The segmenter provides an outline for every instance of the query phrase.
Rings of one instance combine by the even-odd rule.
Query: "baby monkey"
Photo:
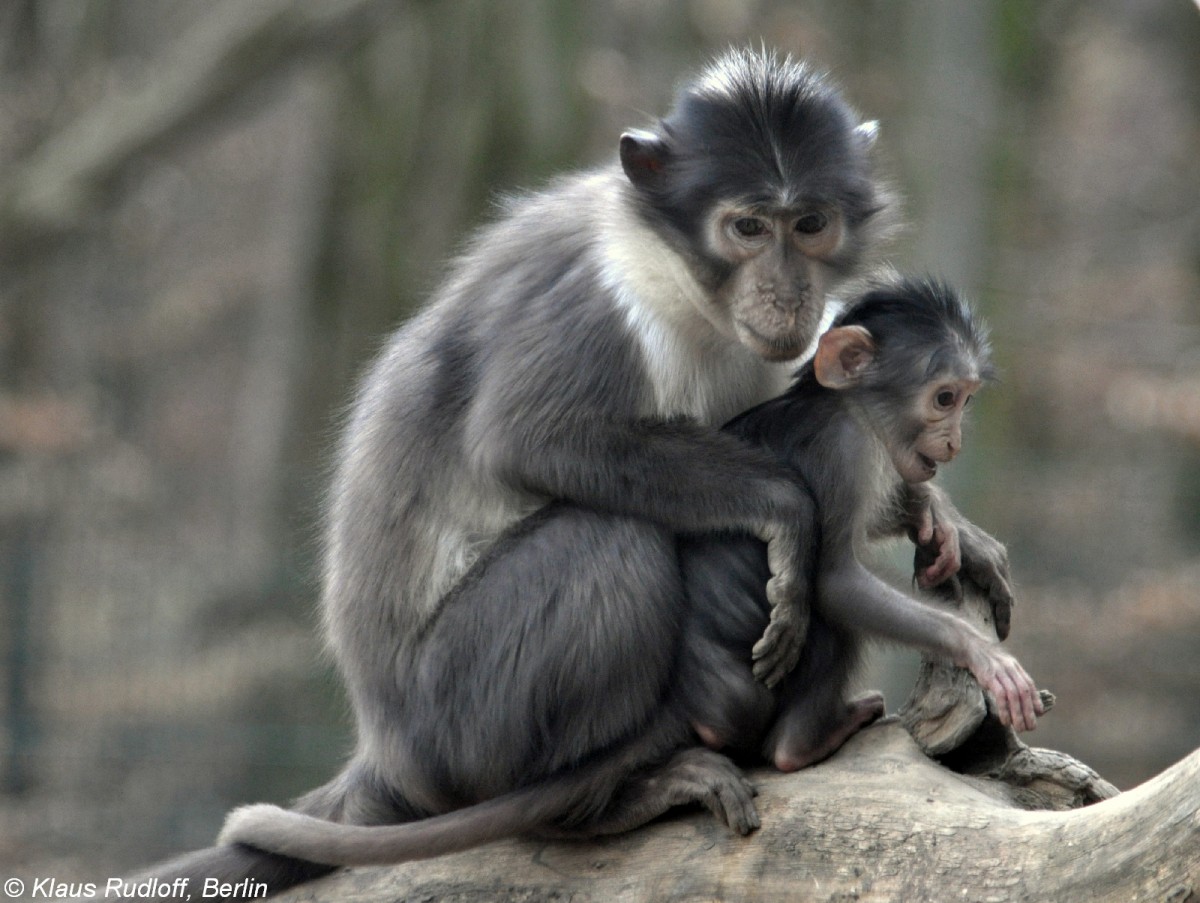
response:
[[[755,680],[747,664],[769,614],[760,588],[766,569],[761,546],[748,538],[706,537],[685,541],[682,558],[690,613],[680,676],[694,729],[711,748],[762,745],[763,752],[780,770],[795,770],[828,756],[859,728],[884,714],[884,701],[878,693],[847,702],[844,692],[859,658],[860,635],[870,634],[944,655],[971,671],[990,698],[998,719],[1018,730],[1031,730],[1043,708],[1033,682],[1015,659],[953,614],[922,603],[882,582],[859,559],[867,541],[906,532],[936,560],[924,582],[935,583],[951,575],[945,564],[957,554],[931,513],[927,482],[961,451],[963,413],[977,390],[993,376],[986,330],[951,288],[934,280],[900,279],[875,286],[840,316],[788,392],[736,418],[725,429],[780,455],[810,493],[809,627],[800,662],[773,692]]]

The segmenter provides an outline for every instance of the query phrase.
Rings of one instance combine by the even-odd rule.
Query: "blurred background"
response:
[[[0,19],[0,874],[93,881],[212,840],[226,809],[240,801],[287,799],[329,778],[352,743],[343,697],[320,648],[315,617],[315,529],[332,435],[355,378],[384,335],[422,300],[472,226],[489,216],[497,194],[539,185],[555,173],[612,159],[620,130],[664,112],[679,80],[725,46],[749,42],[808,57],[834,74],[863,116],[881,120],[880,160],[904,196],[907,227],[888,255],[900,267],[938,272],[960,283],[990,319],[1004,377],[979,400],[964,458],[945,474],[962,510],[1009,544],[1021,593],[1010,646],[1060,702],[1030,742],[1072,753],[1124,788],[1142,782],[1200,745],[1200,12],[1190,0],[873,0],[593,0],[571,3],[548,0],[4,0]],[[902,676],[886,688],[893,708],[908,693]]]

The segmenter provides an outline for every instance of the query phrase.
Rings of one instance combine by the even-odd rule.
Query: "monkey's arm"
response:
[[[482,454],[490,459],[485,466],[500,476],[502,480],[527,491],[569,500],[606,513],[646,518],[680,532],[693,533],[732,530],[763,536],[812,512],[804,492],[774,456],[729,435],[686,421],[625,420],[599,416],[582,421],[562,420],[535,435],[514,432],[505,437],[491,439]]]
[[[769,646],[755,656],[766,663],[755,672],[771,686],[795,665],[808,621],[800,584],[806,571],[805,556],[811,547],[812,501],[777,457],[728,434],[686,421],[622,420],[613,416],[584,419],[559,417],[535,434],[516,431],[491,436],[479,447],[489,467],[505,481],[524,490],[564,499],[604,512],[646,518],[684,534],[729,531],[749,533],[766,542],[770,578],[766,586],[775,627]]]
[[[1020,731],[1031,730],[1036,726],[1036,717],[1043,713],[1043,706],[1035,684],[1016,659],[955,615],[926,605],[892,588],[861,565],[852,555],[834,553],[834,561],[824,561],[819,579],[818,599],[824,614],[831,620],[853,630],[857,630],[946,656],[957,666],[968,669],[991,698],[1000,722]]]
[[[943,532],[943,544],[951,543],[958,552],[961,563],[956,569],[961,577],[971,581],[984,592],[992,607],[997,635],[1002,640],[1008,637],[1011,624],[1011,614],[1014,601],[1007,550],[1000,542],[965,518],[953,505],[947,493],[935,484],[924,484],[923,488],[928,494],[927,508],[930,536],[936,536],[939,529]],[[946,577],[939,577],[943,570],[940,557],[928,569],[918,572],[918,582],[924,588],[935,585]],[[926,545],[918,540],[918,546]]]

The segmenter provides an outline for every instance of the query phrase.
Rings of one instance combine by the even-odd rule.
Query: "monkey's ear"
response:
[[[642,130],[630,130],[621,135],[619,148],[620,158],[623,169],[627,176],[634,185],[641,186],[651,183],[663,172],[670,154],[668,145],[665,139],[654,133]]]
[[[821,336],[813,361],[816,379],[823,386],[837,390],[848,388],[858,381],[866,367],[875,359],[875,344],[868,330],[860,326],[852,325],[831,329]]]
[[[863,150],[868,151],[872,149],[878,137],[880,129],[879,121],[874,120],[866,121],[855,127],[853,131],[856,139]]]

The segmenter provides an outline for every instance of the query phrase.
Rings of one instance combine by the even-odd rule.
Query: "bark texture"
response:
[[[1145,785],[1103,802],[1070,811],[1027,811],[1012,799],[1009,786],[997,780],[961,776],[926,756],[896,719],[864,730],[831,760],[793,775],[756,772],[763,828],[746,838],[735,837],[706,814],[685,814],[619,837],[586,843],[511,841],[444,858],[392,867],[344,871],[299,889],[280,900],[353,901],[697,901],[939,901],[1189,901],[1200,900],[1200,752]]]

